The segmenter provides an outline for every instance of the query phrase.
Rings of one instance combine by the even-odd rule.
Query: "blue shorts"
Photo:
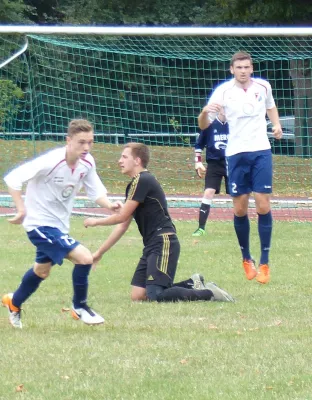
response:
[[[230,193],[233,198],[244,194],[250,194],[251,192],[264,193],[272,193],[273,168],[272,167],[272,154],[271,150],[263,150],[261,151],[240,153],[227,157],[228,166],[229,186]]]
[[[68,253],[77,247],[80,243],[78,242],[67,234],[62,233],[59,229],[45,226],[41,226],[27,233],[29,239],[36,248],[36,262],[42,264],[50,262],[53,264],[51,265],[57,264],[62,265],[64,259]]]

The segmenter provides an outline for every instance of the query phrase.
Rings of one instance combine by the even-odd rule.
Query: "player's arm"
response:
[[[221,105],[217,103],[208,103],[202,110],[198,117],[198,125],[201,130],[207,129],[210,125],[215,119],[222,109]]]
[[[272,107],[274,108],[267,109],[267,114],[273,126],[272,131],[275,138],[276,139],[281,139],[283,134],[282,129],[279,118],[279,114],[277,109],[276,107]]]
[[[104,218],[88,218],[84,221],[84,225],[87,229],[87,227],[102,226],[107,226],[120,224],[125,222],[129,220],[132,216],[135,210],[138,206],[139,204],[140,203],[134,200],[127,200],[126,202],[118,214],[114,214],[108,217]]]
[[[223,123],[227,122],[226,121],[226,118],[224,109],[222,106],[221,109],[218,114],[218,119]]]
[[[132,218],[131,216],[128,220],[116,226],[108,237],[101,245],[93,254],[93,264],[92,268],[95,269],[98,263],[101,259],[104,253],[106,253],[109,249],[115,245],[124,234],[127,230],[131,222]]]
[[[201,178],[203,177],[206,171],[206,169],[202,162],[202,152],[196,151],[195,152],[195,168],[197,175]]]
[[[201,131],[195,145],[195,169],[197,174],[201,179],[206,170],[202,162],[202,150],[203,150],[205,146],[206,130],[202,131]]]
[[[25,163],[9,172],[4,178],[4,180],[7,185],[9,194],[11,195],[17,210],[16,216],[7,220],[13,224],[22,224],[23,221],[26,215],[26,210],[22,196],[22,190],[23,184],[33,178],[38,174],[45,170],[44,162],[42,161],[43,157],[41,156]]]
[[[106,208],[110,210],[115,211],[119,210],[123,205],[123,203],[119,201],[115,202],[111,202],[108,198],[107,194],[107,190],[101,181],[96,171],[95,166],[88,174],[85,178],[83,184],[86,191],[88,197],[101,207]]]
[[[8,187],[8,191],[10,195],[11,195],[17,210],[16,215],[12,218],[8,219],[9,222],[13,224],[22,224],[23,221],[26,215],[26,210],[22,196],[22,191],[18,190]]]
[[[123,207],[123,203],[121,201],[111,202],[108,198],[106,194],[102,194],[102,196],[98,198],[95,202],[101,207],[106,208],[113,211],[116,211]]]

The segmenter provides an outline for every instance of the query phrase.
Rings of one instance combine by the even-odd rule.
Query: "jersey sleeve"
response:
[[[149,185],[148,176],[143,176],[139,173],[133,180],[130,185],[127,195],[127,200],[132,200],[136,201],[140,203],[143,203],[148,193],[149,189]]]
[[[45,174],[50,170],[52,165],[55,163],[49,153],[46,153],[36,158],[26,162],[15,168],[5,175],[4,180],[7,186],[15,190],[22,190],[23,184],[27,182],[31,179],[41,174]]]
[[[207,104],[210,104],[215,103],[220,105],[223,106],[223,92],[222,85],[220,86],[218,86],[212,93],[209,99]]]
[[[208,130],[205,130],[201,131],[196,141],[194,148],[195,148],[195,152],[202,152],[206,144],[206,131]]]
[[[269,82],[266,82],[267,93],[266,102],[266,109],[271,109],[275,107],[276,106],[275,103],[272,92],[272,88]]]
[[[85,177],[83,183],[83,185],[86,191],[88,198],[94,201],[95,201],[102,196],[107,194],[107,190],[97,174],[95,164],[93,164],[88,173]]]

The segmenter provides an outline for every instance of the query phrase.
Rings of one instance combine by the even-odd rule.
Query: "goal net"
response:
[[[93,151],[99,174],[111,194],[123,198],[127,178],[121,175],[117,163],[121,150],[121,145],[129,141],[141,141],[151,146],[152,154],[150,169],[161,182],[173,208],[183,208],[182,215],[196,218],[205,183],[196,176],[194,169],[194,144],[198,133],[197,117],[214,87],[230,77],[229,61],[234,51],[243,50],[251,53],[254,61],[254,75],[270,80],[284,130],[284,138],[280,142],[273,140],[271,127],[268,123],[268,134],[272,144],[274,159],[274,192],[272,204],[274,213],[283,219],[312,221],[312,208],[310,203],[312,136],[312,36],[250,36],[165,36],[77,35],[1,34],[0,55],[3,65],[0,71],[0,136],[2,152],[1,174],[21,162],[42,151],[64,142],[66,128],[71,118],[87,118],[95,125],[95,142]],[[211,215],[222,220],[232,216],[232,204],[223,187],[221,195],[216,197],[212,207]],[[0,189],[2,193],[0,207],[11,207],[10,198],[5,195],[6,188],[1,181]],[[76,208],[84,211],[91,205],[82,199]],[[13,57],[25,44],[27,38],[27,49],[17,56]]]

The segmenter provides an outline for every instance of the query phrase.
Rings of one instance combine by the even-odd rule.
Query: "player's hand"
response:
[[[115,201],[117,202],[112,203],[111,208],[112,211],[116,212],[120,212],[120,211],[123,207],[124,206],[123,202],[119,201]]]
[[[218,119],[222,122],[224,123],[226,120],[225,112],[223,107],[221,107],[221,109],[218,114]]]
[[[196,162],[195,164],[195,168],[197,175],[201,178],[203,177],[205,172],[206,172],[206,169],[202,163],[203,162]]]
[[[92,270],[96,271],[97,266],[101,259],[103,255],[104,254],[100,254],[99,251],[97,251],[92,255],[93,257]]]
[[[207,104],[202,110],[203,113],[207,113],[209,117],[213,120],[214,120],[219,113],[222,112],[223,109],[221,105],[216,103],[210,103],[212,104]]]
[[[281,139],[283,135],[282,128],[280,124],[277,124],[273,126],[272,129],[273,134],[274,138],[279,140],[280,139]]]
[[[20,212],[16,212],[18,213],[13,217],[7,220],[12,224],[22,224],[24,219],[26,215],[26,212],[22,212],[24,211]]]
[[[84,220],[84,224],[85,228],[92,227],[96,226],[97,224],[97,218],[88,218]]]

